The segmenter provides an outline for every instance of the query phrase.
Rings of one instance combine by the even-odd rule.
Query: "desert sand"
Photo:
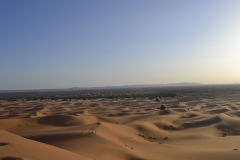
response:
[[[19,99],[15,101],[0,100],[0,159],[3,160],[146,160],[235,160],[240,160],[240,94],[234,92],[234,94],[228,93],[211,96],[203,94],[193,94],[179,95],[173,98],[167,98],[151,99],[142,97],[138,98],[122,98],[108,99],[100,98],[88,100],[73,99],[69,100],[52,100],[48,99],[40,100],[27,100]]]

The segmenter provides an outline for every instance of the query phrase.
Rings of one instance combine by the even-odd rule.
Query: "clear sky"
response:
[[[0,0],[0,89],[12,89],[55,88],[97,86],[140,84],[175,83],[180,82],[221,83],[240,83],[240,0],[234,0],[142,0],[16,0]]]

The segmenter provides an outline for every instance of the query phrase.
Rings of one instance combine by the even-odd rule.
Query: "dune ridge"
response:
[[[110,99],[72,100],[36,100],[22,101],[24,100],[11,101],[1,100],[0,121],[0,150],[1,160],[13,159],[14,160],[33,160],[72,159],[76,160],[80,159],[105,160],[111,159],[118,160],[158,160],[162,159],[171,160],[211,160],[215,159],[222,160],[238,160],[240,156],[240,125],[240,107],[237,96],[228,98],[221,95],[213,99],[203,96],[202,98],[191,96],[182,98],[177,97],[156,99],[142,98]]]

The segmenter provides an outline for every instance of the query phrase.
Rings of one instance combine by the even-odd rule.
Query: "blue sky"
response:
[[[219,83],[240,83],[240,28],[240,1],[226,0],[155,0],[100,0],[40,0],[36,1],[28,0],[1,0],[0,6],[0,89],[22,89],[45,88],[56,88],[116,85],[170,83],[184,82]]]

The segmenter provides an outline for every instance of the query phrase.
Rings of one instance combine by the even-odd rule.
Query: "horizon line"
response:
[[[31,91],[52,90],[73,90],[90,89],[106,89],[111,88],[115,89],[120,88],[138,88],[155,87],[186,87],[203,86],[213,86],[230,85],[240,85],[240,83],[208,83],[190,82],[179,82],[177,83],[165,83],[147,84],[135,84],[117,85],[93,86],[88,86],[90,87],[85,86],[73,87],[55,88],[41,88],[23,89],[0,89],[0,92],[9,92],[20,91],[18,92],[25,91]]]

